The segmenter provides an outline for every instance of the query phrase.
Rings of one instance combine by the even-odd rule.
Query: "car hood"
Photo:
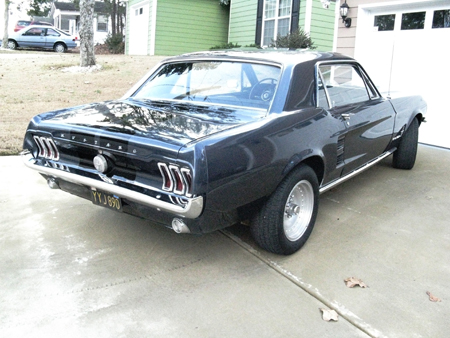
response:
[[[266,115],[265,111],[249,109],[244,110],[231,107],[207,106],[201,106],[188,103],[176,103],[164,101],[139,101],[131,99],[123,100],[109,101],[81,106],[42,114],[37,117],[44,125],[52,125],[57,129],[78,129],[89,130],[93,133],[109,132],[114,134],[119,133],[152,139],[178,146],[182,146],[207,136],[242,124],[260,119]]]

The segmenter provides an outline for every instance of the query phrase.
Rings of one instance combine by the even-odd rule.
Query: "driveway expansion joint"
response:
[[[372,327],[341,304],[336,301],[331,301],[322,296],[319,291],[310,284],[303,282],[296,276],[289,271],[285,269],[276,262],[266,257],[260,252],[245,242],[235,235],[226,230],[220,230],[221,233],[233,241],[262,262],[278,273],[283,277],[323,304],[327,307],[334,310],[345,320],[364,333],[373,338],[384,338],[386,336]]]

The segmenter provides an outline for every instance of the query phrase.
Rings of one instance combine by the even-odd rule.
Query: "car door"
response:
[[[19,41],[18,42],[20,47],[36,47],[41,48],[45,47],[45,29],[39,27],[35,27],[31,26],[27,31],[22,34]]]
[[[60,34],[56,31],[53,29],[50,28],[46,29],[46,48],[53,48],[55,42],[59,40],[60,40]]]
[[[390,102],[381,97],[362,68],[356,62],[343,62],[341,63],[324,63],[319,65],[319,74],[324,90],[325,98],[319,99],[320,104],[327,107],[329,113],[345,122],[346,128],[345,134],[341,137],[344,164],[342,175],[347,174],[382,154],[390,143],[394,126],[395,114]]]

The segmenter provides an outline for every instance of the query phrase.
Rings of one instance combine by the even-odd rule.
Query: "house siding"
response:
[[[312,4],[311,23],[310,27],[305,27],[306,23],[307,0],[300,0],[299,23],[299,27],[305,31],[309,32],[312,39],[315,45],[318,50],[333,50],[335,14],[335,3],[331,2],[328,9],[323,8],[320,0],[311,0]],[[257,10],[258,0],[231,0],[229,42],[233,43],[237,43],[242,46],[254,44],[255,40]]]
[[[218,0],[159,0],[157,10],[156,30],[155,39],[155,55],[171,55],[202,50],[207,50],[214,46],[227,43],[228,39],[229,9],[220,5]]]
[[[325,9],[319,0],[317,0],[312,2],[312,17],[310,29],[310,36],[315,45],[317,50],[325,51],[329,51],[333,50],[334,29],[335,21],[335,7],[336,3],[330,2],[329,8]]]
[[[237,44],[244,46],[253,45],[255,42],[257,12],[257,1],[239,0],[232,0],[230,10],[230,21],[228,42]]]
[[[305,30],[306,9],[306,0],[301,0],[300,3],[299,20],[299,28]]]
[[[357,22],[358,6],[370,4],[382,3],[387,2],[393,2],[390,0],[357,0],[359,1],[352,0],[348,0],[347,3],[349,6],[349,13],[348,17],[352,19],[352,24],[350,28],[346,28],[340,19],[338,27],[338,36],[336,48],[336,52],[354,57],[355,53],[356,32]]]

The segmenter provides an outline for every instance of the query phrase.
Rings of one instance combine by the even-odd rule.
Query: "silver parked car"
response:
[[[32,25],[34,26],[29,26],[22,29],[17,32],[10,34],[8,41],[8,48],[15,49],[24,47],[29,48],[37,48],[52,49],[56,52],[63,53],[68,49],[77,47],[77,38],[67,33],[56,28],[42,25]]]

